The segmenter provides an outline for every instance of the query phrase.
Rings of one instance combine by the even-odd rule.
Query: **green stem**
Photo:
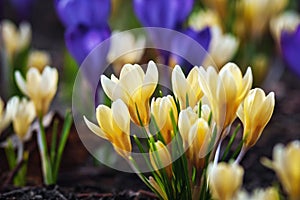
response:
[[[42,121],[44,120],[40,116],[39,121],[40,130],[39,130],[37,135],[38,139],[38,145],[42,162],[42,168],[44,180],[44,182],[47,186],[48,185],[55,183],[53,181],[52,171],[49,157],[48,156],[48,152],[46,136],[44,128]]]

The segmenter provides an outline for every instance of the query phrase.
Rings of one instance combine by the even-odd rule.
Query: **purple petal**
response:
[[[191,11],[193,3],[193,0],[163,0],[165,1],[157,0],[134,0],[134,10],[137,16],[141,22],[145,27],[160,27],[174,29],[181,25]]]
[[[88,54],[99,44],[110,36],[110,30],[107,26],[103,28],[88,27],[84,26],[81,25],[74,28],[72,27],[66,31],[65,38],[66,44],[68,49],[73,57],[74,57],[78,64],[81,64]]]
[[[297,73],[300,77],[300,25],[298,25],[297,29],[293,32],[283,31],[281,35],[280,41],[282,54],[285,61],[291,69]]]
[[[111,1],[109,0],[56,0],[55,3],[56,10],[61,20],[66,27],[77,26],[81,24],[89,26],[97,26],[101,27],[107,23],[110,14],[111,8]]]
[[[172,53],[174,53],[173,57],[178,64],[185,67],[187,73],[194,65],[200,66],[205,58],[208,54],[208,50],[211,39],[211,34],[210,29],[211,28],[207,27],[200,31],[196,31],[190,28],[186,29],[188,30],[183,31],[184,34],[190,38],[186,39],[185,39],[181,37],[179,38],[173,38]],[[197,63],[189,63],[185,60],[193,60]],[[180,55],[182,56],[177,56]]]

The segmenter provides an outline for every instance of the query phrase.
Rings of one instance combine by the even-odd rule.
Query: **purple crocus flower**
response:
[[[294,32],[286,31],[284,31],[281,33],[280,44],[283,57],[288,66],[300,76],[300,58],[299,60],[300,52],[300,23]]]
[[[72,56],[74,57],[78,64],[82,64],[83,61],[90,52],[99,44],[104,40],[110,36],[110,32],[108,24],[108,19],[110,14],[111,6],[111,0],[55,0],[55,7],[58,14],[61,20],[66,28],[65,39],[67,47]]]
[[[78,63],[82,63],[83,61],[86,57],[97,45],[110,36],[110,30],[108,26],[102,28],[88,27],[81,25],[78,26],[69,28],[66,32],[65,35],[65,39],[67,47],[72,55],[76,60]]]
[[[165,28],[174,29],[180,28],[182,24],[187,17],[191,11],[193,6],[194,0],[138,0],[134,0],[134,10],[137,16],[141,22],[145,27],[161,27]]]
[[[63,23],[67,27],[76,26],[82,24],[88,26],[96,26],[101,27],[107,23],[110,14],[111,8],[111,0],[55,0],[55,5],[58,15]]]
[[[209,27],[207,27],[199,31],[197,31],[191,28],[186,29],[181,33],[183,33],[190,38],[184,39],[186,38],[179,37],[181,38],[172,38],[173,42],[172,43],[172,52],[177,54],[173,54],[172,57],[175,61],[179,65],[183,66],[186,72],[189,72],[192,67],[196,65],[201,65],[208,54],[207,50],[208,52],[209,45],[211,41],[211,32]],[[190,63],[187,61],[191,61],[195,63]]]

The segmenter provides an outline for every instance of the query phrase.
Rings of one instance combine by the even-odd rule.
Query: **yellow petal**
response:
[[[113,120],[115,121],[119,129],[123,131],[124,133],[129,134],[130,130],[130,126],[129,128],[130,122],[130,114],[126,105],[121,99],[119,99],[114,102],[113,102],[111,107]]]
[[[16,71],[15,74],[16,84],[17,82],[18,87],[21,91],[23,94],[28,95],[28,91],[26,85],[26,83],[24,79],[19,71]]]
[[[99,127],[93,123],[88,120],[84,115],[83,117],[85,122],[89,129],[94,133],[104,139],[109,139],[105,136],[107,135],[99,128],[101,127]]]

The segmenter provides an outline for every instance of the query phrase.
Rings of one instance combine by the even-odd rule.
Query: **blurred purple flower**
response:
[[[77,63],[81,64],[86,57],[96,46],[109,37],[110,37],[110,30],[108,26],[108,25],[102,28],[90,27],[89,27],[81,25],[75,27],[71,27],[66,31],[65,35],[65,39],[67,47],[69,50],[72,56],[76,59]],[[106,57],[106,53],[104,56]]]
[[[111,0],[55,0],[55,5],[58,15],[65,26],[68,27],[80,25],[83,25],[97,27],[101,27],[107,23],[110,14],[111,8]]]
[[[137,16],[141,22],[145,27],[160,27],[172,29],[177,29],[181,28],[182,24],[187,17],[191,11],[193,6],[194,0],[134,0],[134,10]]]
[[[191,37],[187,39],[179,38],[172,38],[173,42],[172,43],[172,52],[178,54],[178,55],[173,54],[172,57],[175,61],[175,62],[185,68],[185,72],[189,72],[192,67],[196,65],[201,65],[208,54],[207,50],[208,52],[209,45],[211,41],[211,31],[209,27],[207,27],[199,31],[197,31],[191,28],[189,28],[183,31],[183,33],[189,37]],[[188,60],[190,60],[194,62],[195,63],[189,63]]]
[[[300,63],[299,59],[300,53],[300,23],[294,32],[286,31],[284,31],[281,33],[280,44],[283,57],[285,61],[292,70],[296,72],[299,77],[300,75]]]
[[[10,0],[10,2],[17,14],[20,19],[23,20],[23,19],[28,20],[29,17],[32,12],[32,8],[35,1],[36,0]],[[4,1],[2,0],[0,0],[0,1]]]

